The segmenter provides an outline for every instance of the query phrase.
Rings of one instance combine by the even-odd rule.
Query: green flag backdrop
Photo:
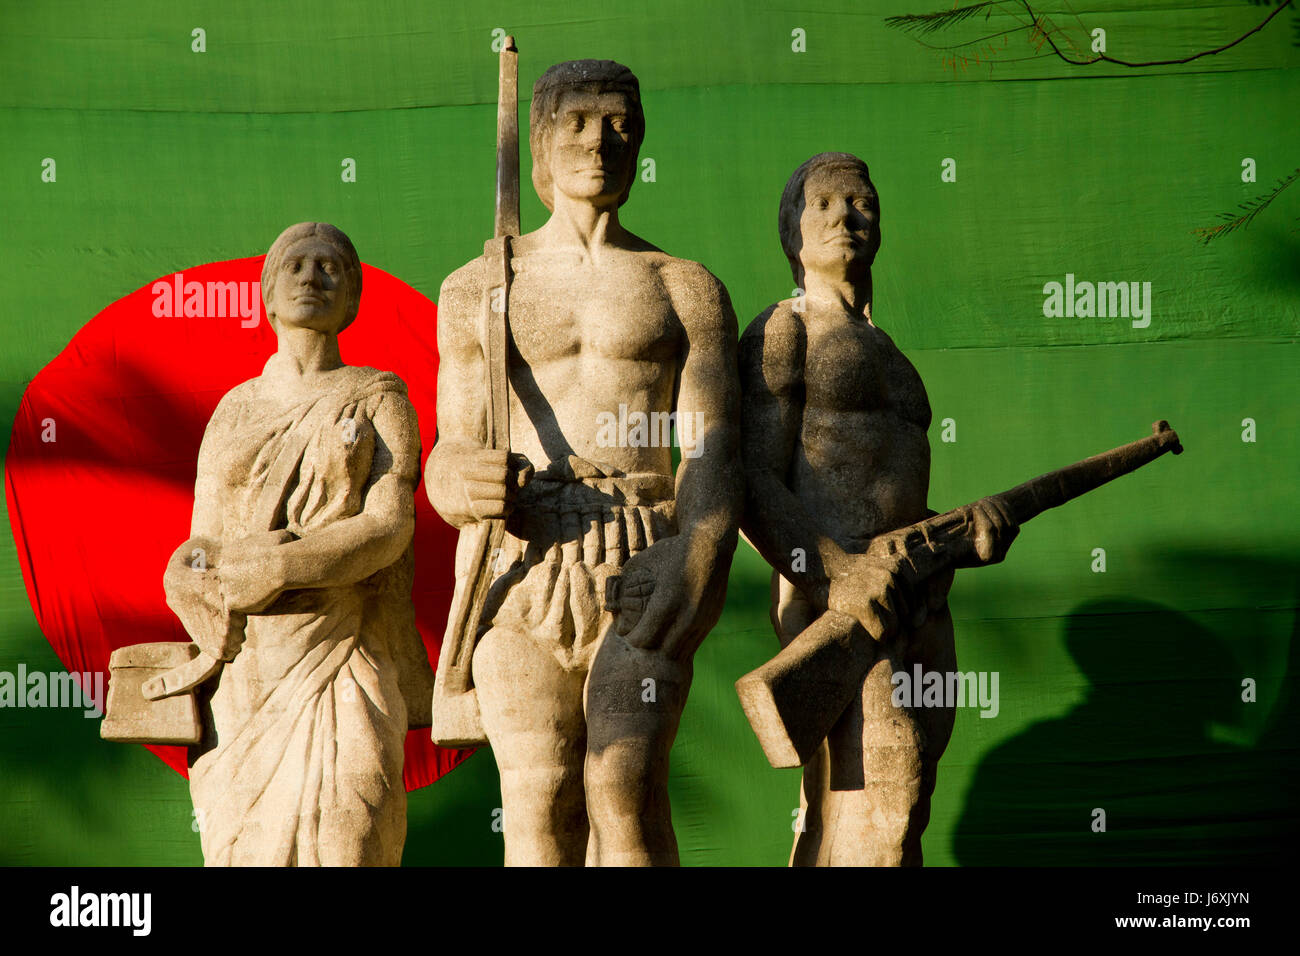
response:
[[[366,260],[435,299],[443,277],[479,252],[491,226],[496,69],[492,43],[504,30],[518,36],[522,95],[545,67],[566,58],[616,58],[640,76],[648,129],[624,224],[674,255],[701,261],[728,286],[742,325],[793,287],[776,233],[776,203],[790,171],[816,151],[849,150],[867,160],[881,196],[883,245],[875,267],[875,316],[922,372],[934,411],[931,506],[943,510],[1144,434],[1157,417],[1175,425],[1188,449],[1033,522],[1001,566],[959,574],[951,596],[961,669],[1000,674],[997,717],[963,708],[942,766],[925,848],[927,864],[1258,863],[1292,853],[1296,834],[1297,481],[1297,329],[1300,325],[1300,188],[1283,192],[1247,226],[1202,245],[1193,233],[1300,167],[1300,18],[1289,8],[1234,48],[1180,65],[1067,64],[1041,37],[1071,36],[1070,59],[1090,56],[1102,28],[1107,55],[1125,61],[1173,60],[1229,43],[1273,11],[1248,2],[1100,0],[1074,18],[1065,0],[1042,3],[1059,31],[1030,29],[1022,4],[990,5],[962,23],[924,34],[890,28],[885,17],[947,9],[945,0],[868,0],[826,3],[527,3],[151,2],[109,4],[0,2],[0,259],[6,264],[0,335],[0,422],[11,423],[26,385],[102,307],[157,278],[199,264],[260,254],[288,223],[325,219],[347,231]],[[141,748],[107,744],[79,709],[0,709],[0,864],[199,864],[186,781]],[[672,764],[673,816],[685,864],[784,864],[798,802],[798,772],[770,769],[739,708],[732,682],[773,653],[765,564],[741,544],[722,621],[702,647]],[[497,772],[486,750],[411,798],[407,864],[494,864],[502,859]],[[33,618],[7,523],[0,553],[0,671],[60,669]],[[1150,282],[1149,318],[1045,315],[1045,284],[1073,282]],[[543,223],[525,157],[524,227]]]

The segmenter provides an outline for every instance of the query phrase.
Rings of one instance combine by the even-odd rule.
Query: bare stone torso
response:
[[[864,320],[810,305],[803,319],[806,337],[804,372],[805,404],[790,477],[790,489],[823,521],[823,530],[848,551],[862,551],[874,535],[925,518],[930,459],[927,432],[932,415],[921,376],[884,331]]]
[[[596,415],[606,412],[617,416],[622,405],[629,412],[669,412],[673,410],[684,330],[672,303],[674,259],[650,247],[643,250],[607,249],[597,266],[573,251],[531,248],[526,237],[511,264],[514,274],[510,290],[510,326],[514,347],[511,357],[511,448],[540,466],[570,454],[627,471],[672,474],[670,450],[666,447],[629,447],[602,442]]]

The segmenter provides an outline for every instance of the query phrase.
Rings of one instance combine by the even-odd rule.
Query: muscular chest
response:
[[[677,353],[682,329],[668,295],[654,271],[621,262],[606,262],[597,267],[562,260],[522,257],[514,262],[515,272],[509,295],[509,322],[518,357],[532,367],[576,357],[596,360],[667,361]]]
[[[914,366],[883,332],[870,326],[840,322],[828,327],[809,327],[805,368],[805,382],[808,405],[830,412],[882,413],[895,415],[924,430],[930,425],[931,412],[925,388]]]

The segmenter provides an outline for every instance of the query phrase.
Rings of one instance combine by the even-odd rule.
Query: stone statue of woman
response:
[[[350,239],[332,225],[308,222],[291,226],[276,239],[265,260],[261,285],[267,315],[278,336],[278,348],[259,375],[225,394],[207,426],[199,455],[191,536],[172,557],[163,580],[168,601],[200,650],[202,741],[190,750],[190,786],[206,865],[398,865],[406,834],[403,744],[408,725],[427,724],[433,677],[415,625],[410,595],[413,577],[414,488],[420,472],[417,419],[401,379],[391,373],[343,364],[337,336],[359,313],[361,265]],[[195,680],[194,666],[161,677],[170,695]]]

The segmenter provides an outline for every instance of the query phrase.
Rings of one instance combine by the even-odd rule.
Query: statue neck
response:
[[[278,331],[279,343],[277,351],[268,365],[268,370],[290,378],[310,378],[316,374],[331,371],[343,366],[336,333],[293,326],[280,325]]]
[[[871,322],[872,290],[871,274],[868,269],[864,280],[854,281],[845,276],[829,276],[809,272],[805,276],[805,291],[809,304],[841,308],[851,316]]]
[[[619,222],[617,201],[605,206],[598,206],[586,201],[573,199],[556,191],[552,215],[542,230],[546,235],[548,243],[560,246],[579,247],[590,258],[597,259],[601,248],[620,245],[626,237],[626,232]]]

